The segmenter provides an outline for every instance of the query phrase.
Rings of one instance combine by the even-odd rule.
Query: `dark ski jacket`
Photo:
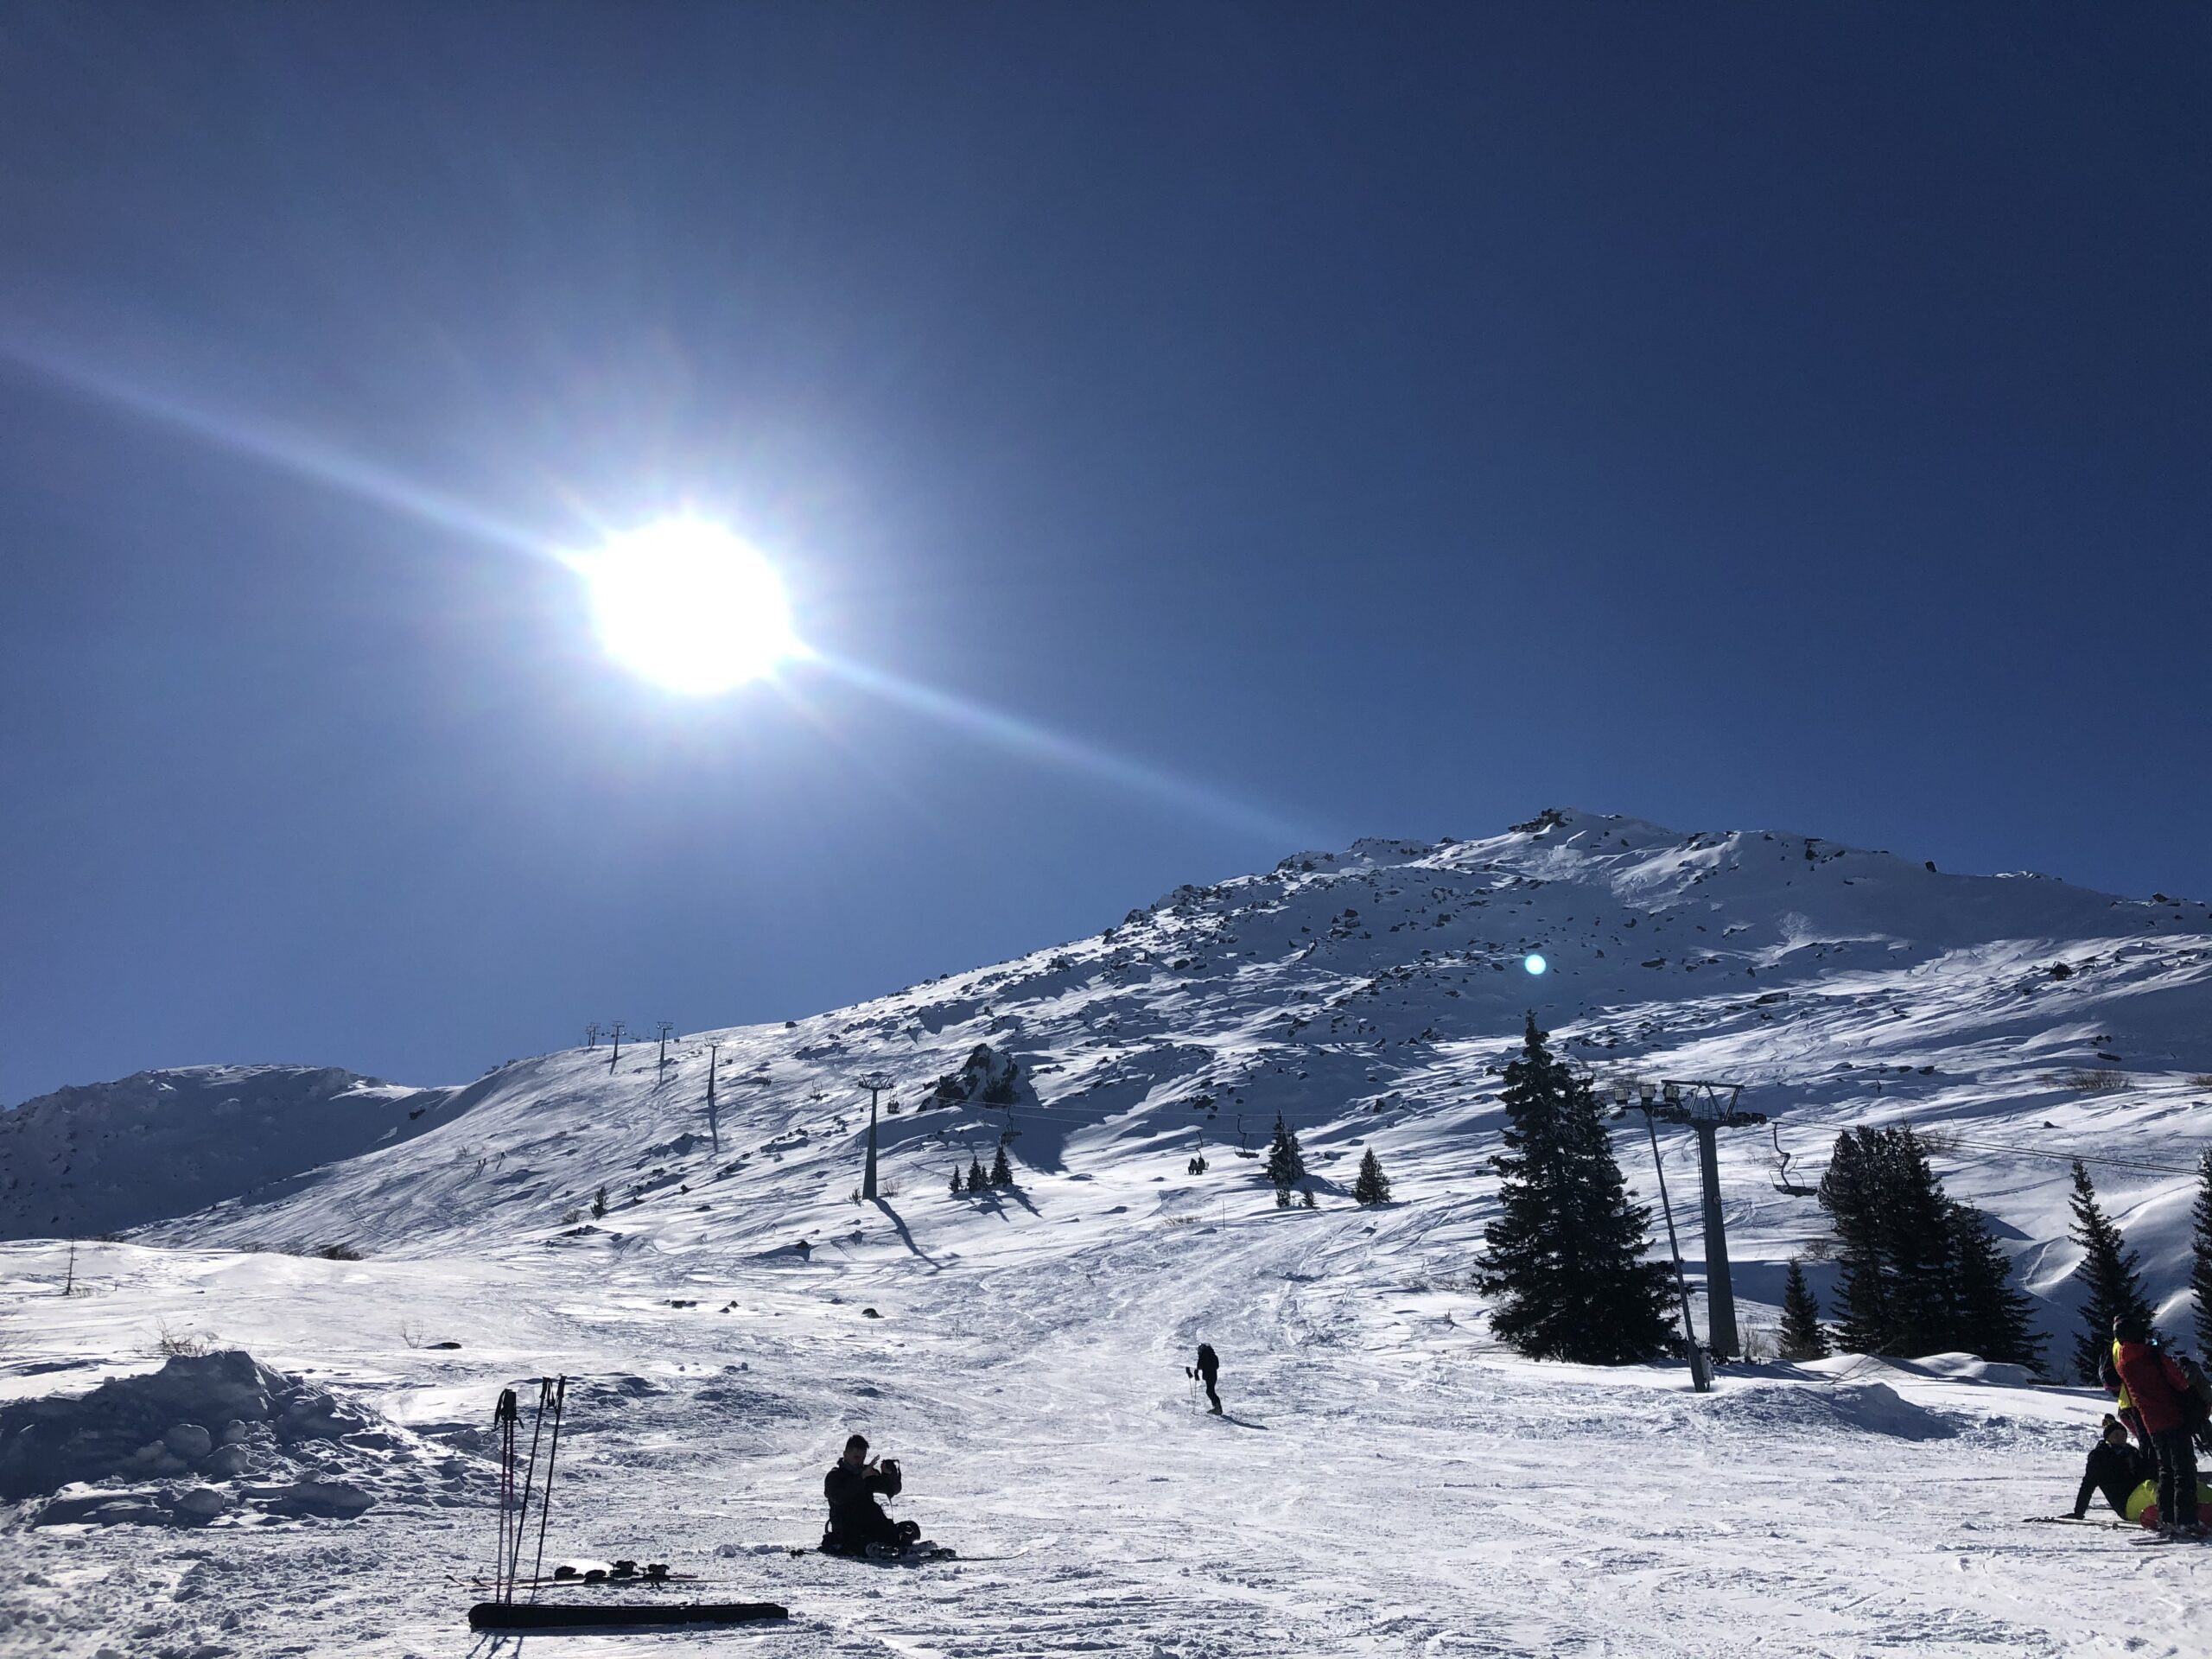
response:
[[[1198,1348],[1196,1369],[1202,1376],[1211,1378],[1218,1375],[1219,1363],[1217,1355],[1209,1344],[1202,1344]]]
[[[841,1459],[824,1476],[824,1491],[830,1514],[822,1548],[833,1552],[863,1553],[869,1542],[890,1542],[896,1537],[896,1524],[874,1500],[874,1494],[894,1497],[902,1488],[902,1477],[895,1466],[874,1472],[850,1465]]]
[[[2153,1434],[2190,1426],[2185,1400],[2189,1393],[2187,1378],[2170,1356],[2144,1342],[2116,1342],[2113,1351],[2115,1367],[2131,1400],[2148,1431]]]
[[[2139,1484],[2155,1472],[2152,1461],[2132,1445],[2117,1446],[2102,1440],[2090,1451],[2072,1511],[2078,1516],[2086,1514],[2092,1491],[2101,1493],[2115,1513],[2126,1517],[2127,1499]]]

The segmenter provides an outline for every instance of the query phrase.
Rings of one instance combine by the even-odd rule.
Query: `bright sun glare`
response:
[[[611,656],[645,678],[685,696],[712,696],[766,676],[780,662],[804,652],[793,633],[785,592],[776,570],[760,553],[725,528],[700,519],[664,520],[613,540],[598,553],[568,556],[568,562],[588,584],[601,640]]]

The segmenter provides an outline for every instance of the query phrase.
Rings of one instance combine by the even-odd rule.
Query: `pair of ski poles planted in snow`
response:
[[[540,1378],[540,1390],[518,1501],[516,1487],[518,1429],[518,1402],[514,1389],[504,1389],[495,1409],[495,1425],[500,1434],[501,1471],[498,1539],[493,1576],[497,1600],[512,1604],[518,1584],[519,1553],[524,1541],[531,1493],[536,1489],[538,1501],[537,1540],[532,1574],[532,1599],[537,1596],[536,1581],[541,1578],[547,1522],[564,1402],[566,1377]],[[538,1448],[550,1414],[551,1425],[543,1489],[535,1488]]]

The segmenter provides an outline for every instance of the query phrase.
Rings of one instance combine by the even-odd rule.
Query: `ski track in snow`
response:
[[[529,1652],[882,1656],[1612,1655],[2193,1655],[2207,1650],[2204,1553],[2136,1548],[2126,1532],[2021,1525],[2068,1504],[2104,1400],[2092,1391],[2005,1386],[1954,1363],[1736,1367],[1703,1399],[1669,1367],[1602,1371],[1520,1362],[1492,1343],[1466,1276],[1493,1205],[1497,1076],[1533,1002],[1567,1054],[1604,1071],[1743,1079],[1813,1180],[1837,1125],[1901,1120],[1994,1146],[2126,1156],[2168,1167],[2096,1172],[2172,1329],[2183,1330],[2188,1199],[2212,1043],[2212,912],[2020,879],[1962,878],[1795,836],[1679,836],[1632,821],[1571,815],[1478,843],[1373,842],[1161,900],[1101,936],[814,1018],[651,1046],[543,1055],[455,1090],[412,1091],[297,1068],[203,1068],[65,1092],[1,1120],[0,1401],[71,1391],[152,1365],[162,1331],[239,1347],[467,1454],[476,1472],[391,1493],[360,1518],[167,1529],[12,1526],[0,1590],[0,1655],[79,1659],[520,1654],[524,1641],[472,1637],[463,1618],[493,1541],[490,1413],[499,1389],[557,1370],[573,1378],[547,1558],[632,1556],[701,1573],[698,1598],[782,1600],[789,1626],[616,1637],[531,1635]],[[1950,1191],[1993,1213],[2061,1361],[2073,1322],[2064,1161],[1937,1141]],[[908,1471],[895,1510],[961,1550],[1014,1559],[891,1568],[782,1553],[819,1536],[822,1474],[855,1427]],[[1770,1324],[1783,1265],[1823,1232],[1816,1205],[1777,1192],[1764,1133],[1723,1136],[1722,1179],[1742,1314]],[[28,1237],[62,1217],[136,1217],[228,1179],[236,1197],[79,1253],[87,1296],[60,1297],[66,1249]],[[1281,1112],[1301,1132],[1323,1208],[1281,1211],[1234,1141]],[[1016,1101],[911,1109],[982,1042],[1022,1065]],[[886,1198],[854,1201],[866,1108],[851,1080],[880,1067],[898,1079],[881,1128]],[[945,1177],[1012,1128],[1019,1192],[952,1199]],[[1227,1421],[1203,1415],[1180,1368],[1201,1337],[1222,1351]],[[1689,1137],[1664,1140],[1686,1259],[1700,1272]],[[1342,1196],[1363,1143],[1381,1152],[1399,1202],[1360,1211]],[[140,1148],[282,1131],[173,1168]],[[719,1149],[701,1112],[709,1040],[719,1044]],[[1618,1143],[1631,1185],[1655,1198],[1641,1129]],[[368,1251],[359,1262],[290,1253],[343,1241]],[[2122,1074],[2101,1093],[2066,1081],[2077,1067]],[[1540,946],[1554,969],[1533,984],[1516,963]]]

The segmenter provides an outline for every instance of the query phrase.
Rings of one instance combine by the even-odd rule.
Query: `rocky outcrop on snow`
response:
[[[24,1504],[34,1524],[79,1522],[181,1525],[301,1516],[351,1518],[395,1494],[424,1503],[442,1485],[448,1495],[467,1478],[467,1465],[315,1385],[261,1364],[243,1351],[172,1357],[156,1372],[111,1379],[85,1395],[39,1397],[0,1407],[0,1500]]]

